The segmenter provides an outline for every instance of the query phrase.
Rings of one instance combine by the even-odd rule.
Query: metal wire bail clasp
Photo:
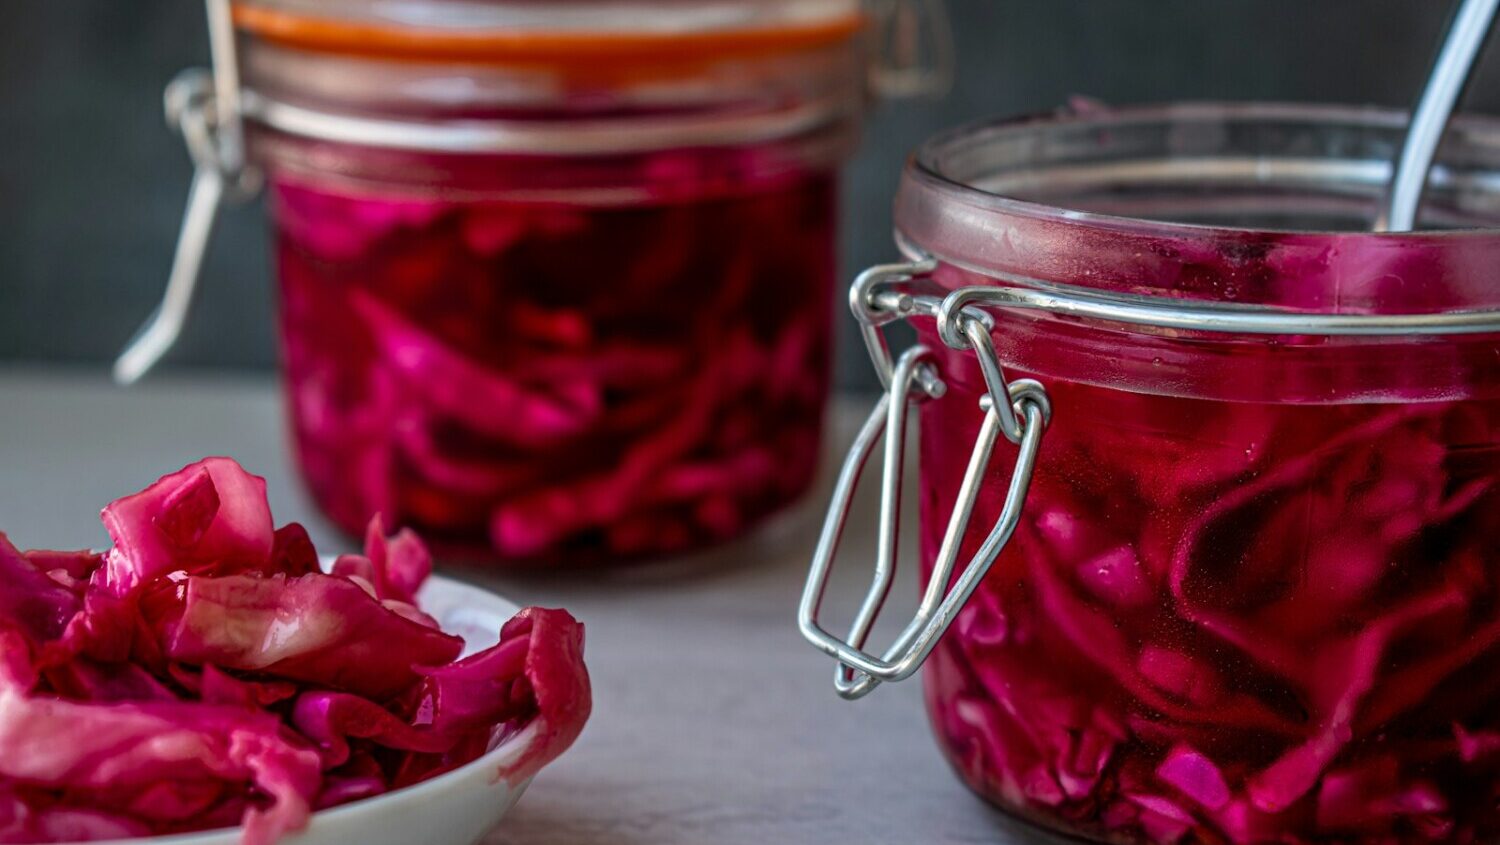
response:
[[[862,697],[883,681],[902,681],[917,671],[965,604],[1009,540],[1019,520],[1043,434],[1052,414],[1044,386],[1029,378],[1007,383],[991,342],[992,323],[987,314],[967,304],[970,296],[962,289],[944,299],[901,292],[896,286],[921,278],[933,270],[932,262],[878,266],[862,274],[851,288],[851,304],[876,369],[886,390],[859,432],[839,474],[799,607],[798,626],[808,642],[839,661],[835,674],[835,690],[847,700]],[[882,655],[864,650],[865,642],[893,584],[897,551],[905,428],[910,408],[921,401],[940,399],[947,391],[928,347],[917,344],[893,361],[881,326],[917,314],[934,317],[945,345],[975,351],[988,389],[979,406],[985,415],[928,583],[913,619]],[[821,627],[818,614],[863,467],[883,435],[884,461],[875,572],[872,583],[846,638],[840,639]],[[952,573],[997,441],[1001,435],[1019,447],[1003,508],[989,534],[955,580]]]
[[[241,94],[230,0],[206,0],[213,70],[191,69],[179,74],[165,89],[164,102],[168,123],[182,135],[194,164],[194,175],[168,281],[160,305],[116,361],[112,372],[117,383],[132,384],[148,372],[174,344],[181,332],[200,275],[203,259],[220,208],[227,202],[239,202],[253,197],[260,188],[260,174],[247,164],[240,104]]]

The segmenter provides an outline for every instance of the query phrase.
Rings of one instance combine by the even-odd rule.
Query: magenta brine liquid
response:
[[[391,524],[412,526],[443,548],[511,561],[588,562],[678,551],[736,536],[802,493],[816,468],[829,373],[830,304],[834,265],[836,178],[816,171],[754,183],[604,205],[489,200],[384,198],[286,178],[274,186],[285,380],[298,459],[315,499],[338,524],[354,531],[377,511]]]

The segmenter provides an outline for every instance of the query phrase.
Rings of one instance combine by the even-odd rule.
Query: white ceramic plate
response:
[[[483,756],[458,769],[398,791],[313,813],[306,830],[281,840],[282,845],[472,845],[494,827],[525,791],[530,779],[512,785],[496,774],[528,752],[536,734],[530,727],[509,738]],[[481,589],[435,575],[421,589],[417,600],[422,609],[437,619],[443,631],[463,637],[466,655],[496,643],[501,626],[520,609],[505,599]],[[196,833],[118,840],[103,845],[239,845],[241,830],[234,828]]]

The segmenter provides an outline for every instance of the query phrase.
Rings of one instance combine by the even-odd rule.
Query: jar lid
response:
[[[389,0],[235,0],[234,17],[237,29],[277,43],[314,51],[418,61],[447,61],[518,66],[589,62],[662,63],[768,55],[812,49],[850,39],[862,29],[863,18],[858,0]]]

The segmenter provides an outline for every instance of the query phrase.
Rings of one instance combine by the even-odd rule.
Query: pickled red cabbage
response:
[[[463,640],[445,633],[415,604],[417,591],[432,569],[428,551],[410,531],[389,537],[372,521],[364,555],[346,555],[325,575],[306,532],[295,523],[273,530],[263,482],[227,458],[209,458],[105,507],[104,520],[115,543],[106,553],[19,551],[0,537],[0,842],[70,842],[183,832],[242,823],[246,845],[267,845],[304,826],[311,811],[397,789],[469,762],[523,727],[535,735],[526,755],[498,775],[515,781],[529,776],[572,744],[590,713],[590,690],[582,659],[582,626],[564,611],[529,607],[504,626],[496,645],[459,660]]]
[[[834,273],[834,181],[827,173],[801,174],[684,190],[672,153],[663,153],[652,170],[672,189],[619,204],[590,206],[495,200],[382,196],[278,176],[274,191],[285,381],[299,464],[315,498],[338,524],[355,533],[376,513],[448,549],[511,561],[589,561],[672,552],[734,536],[796,497],[811,482],[828,379],[831,283]]]
[[[1482,842],[1500,837],[1500,413],[1494,338],[1451,342],[1264,340],[1123,335],[1117,328],[1060,321],[1033,324],[1002,315],[995,335],[1014,378],[1031,374],[1046,383],[1054,410],[1015,537],[934,653],[927,671],[928,708],[953,765],[981,795],[1044,825],[1096,840],[1145,843]],[[942,363],[950,394],[923,406],[923,555],[930,565],[936,554],[978,429],[981,382],[970,353],[951,351],[927,334]],[[959,559],[972,555],[1000,512],[1013,452],[1000,448]],[[1188,374],[1198,359],[1228,380],[1159,381],[1149,392],[1153,354]],[[1278,385],[1318,400],[1283,403],[1256,393]],[[1072,366],[1095,354],[1116,357],[1109,372]],[[1379,381],[1403,387],[1342,399]]]

